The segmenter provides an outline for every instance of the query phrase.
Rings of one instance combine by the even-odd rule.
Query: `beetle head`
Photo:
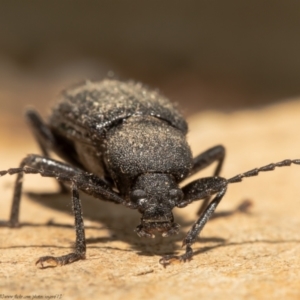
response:
[[[148,173],[139,176],[136,181],[132,189],[131,196],[131,201],[137,204],[139,212],[142,214],[141,223],[136,229],[137,234],[142,237],[155,237],[154,232],[158,232],[162,233],[162,236],[167,236],[177,234],[179,231],[179,225],[174,222],[174,218],[171,210],[181,201],[183,194],[181,190],[176,183],[172,175],[157,173]]]

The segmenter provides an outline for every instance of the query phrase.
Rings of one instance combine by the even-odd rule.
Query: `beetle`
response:
[[[139,237],[155,237],[155,233],[159,232],[165,237],[177,234],[180,226],[174,222],[172,211],[174,207],[182,208],[195,201],[204,200],[199,212],[199,216],[182,242],[186,249],[181,256],[167,255],[162,257],[159,262],[165,266],[175,259],[182,261],[190,260],[193,255],[192,245],[222,199],[227,189],[228,184],[239,182],[245,177],[257,176],[259,172],[272,170],[276,167],[289,166],[293,164],[300,164],[300,159],[286,160],[251,170],[228,179],[219,177],[225,156],[225,148],[221,145],[213,147],[193,158],[191,150],[186,140],[188,128],[186,121],[174,105],[157,91],[151,90],[136,82],[124,82],[112,79],[108,79],[98,82],[88,81],[63,91],[46,123],[34,109],[27,110],[26,116],[43,155],[31,154],[24,158],[19,167],[0,171],[0,176],[7,174],[17,174],[10,217],[2,226],[19,227],[19,215],[20,199],[24,174],[39,174],[46,177],[55,177],[59,182],[63,191],[68,184],[71,190],[76,236],[75,251],[59,257],[45,256],[39,258],[36,264],[42,268],[51,265],[64,265],[85,258],[86,246],[84,226],[79,195],[79,190],[100,199],[120,204],[132,209],[137,209],[141,215],[141,222],[135,230]],[[212,176],[195,180],[182,187],[178,186],[181,182],[214,162],[218,163]],[[60,157],[64,162],[50,158],[51,151]]]

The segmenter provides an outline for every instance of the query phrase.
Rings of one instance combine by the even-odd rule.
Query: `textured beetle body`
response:
[[[187,176],[192,165],[192,157],[190,149],[186,142],[184,133],[164,121],[151,116],[134,116],[127,119],[121,124],[110,129],[107,133],[105,154],[104,159],[108,170],[110,170],[110,174],[116,183],[119,190],[121,191],[127,186],[131,186],[133,182],[139,175],[149,173],[158,173],[169,174],[173,176],[177,182]]]
[[[63,192],[66,184],[70,186],[75,220],[76,240],[74,252],[59,257],[47,256],[41,257],[36,263],[42,267],[49,265],[63,265],[85,258],[86,248],[84,225],[79,194],[79,190],[102,200],[108,201],[138,210],[141,214],[141,222],[135,230],[140,237],[154,237],[156,232],[167,236],[179,233],[179,225],[175,223],[172,211],[175,207],[182,208],[195,201],[204,200],[198,212],[199,216],[183,240],[183,244],[186,248],[185,253],[179,256],[165,255],[159,262],[165,266],[175,259],[183,261],[191,259],[193,255],[192,245],[224,196],[229,184],[241,181],[245,177],[257,176],[259,172],[271,171],[276,167],[288,166],[292,164],[300,164],[300,160],[286,160],[242,173],[229,179],[219,177],[225,156],[225,148],[220,145],[213,147],[193,158],[189,146],[186,141],[187,123],[174,105],[157,92],[148,89],[138,83],[106,80],[100,82],[88,82],[64,91],[49,117],[48,122],[44,122],[36,111],[28,110],[26,115],[43,155],[30,154],[22,160],[19,167],[0,171],[0,177],[9,174],[17,174],[10,219],[6,222],[0,222],[0,226],[19,227],[19,212],[23,178],[24,174],[39,174],[43,176],[57,178]],[[214,162],[218,163],[212,177],[200,178],[180,187],[181,181],[207,167]],[[66,162],[61,162],[50,158],[52,151]],[[237,211],[245,211],[250,204],[245,202]]]
[[[113,80],[106,80],[99,83],[88,82],[84,85],[64,91],[57,105],[53,108],[53,112],[49,119],[49,126],[54,136],[64,145],[68,145],[68,155],[65,159],[96,175],[113,181],[123,197],[127,196],[133,182],[139,175],[147,173],[161,173],[173,175],[177,182],[187,176],[192,166],[192,156],[190,148],[186,141],[187,123],[174,106],[170,102],[155,91],[150,91],[141,85],[133,82],[123,83]]]

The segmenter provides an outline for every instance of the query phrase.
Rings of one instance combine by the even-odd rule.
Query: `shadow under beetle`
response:
[[[56,178],[60,183],[62,191],[68,183],[71,188],[73,208],[75,219],[76,238],[75,251],[61,257],[43,256],[35,263],[42,267],[53,265],[63,265],[85,258],[86,245],[79,190],[100,199],[120,204],[132,209],[136,209],[142,214],[141,223],[135,230],[140,237],[154,237],[154,232],[159,232],[165,237],[179,233],[179,225],[174,222],[172,211],[174,207],[182,208],[195,201],[203,199],[199,217],[182,241],[187,250],[180,256],[169,255],[161,258],[159,263],[166,265],[176,258],[182,261],[190,260],[193,255],[192,245],[226,192],[228,184],[241,181],[245,177],[257,176],[259,172],[270,171],[277,167],[300,164],[300,160],[287,160],[248,171],[229,179],[219,177],[225,155],[224,146],[216,146],[193,158],[189,146],[186,141],[187,123],[174,106],[156,91],[150,90],[138,83],[113,80],[106,80],[99,82],[90,82],[68,89],[62,93],[47,122],[44,122],[35,110],[27,110],[26,115],[43,155],[32,154],[23,159],[19,168],[13,168],[0,172],[0,176],[7,174],[17,174],[10,219],[1,225],[18,227],[20,199],[24,173]],[[202,178],[194,181],[181,188],[178,185],[185,179],[213,163],[218,162],[213,177]],[[51,151],[63,159],[66,163],[59,162],[48,157]]]

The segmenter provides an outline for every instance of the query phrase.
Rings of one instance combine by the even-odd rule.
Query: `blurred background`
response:
[[[134,79],[161,90],[164,95],[177,102],[187,116],[202,110],[212,109],[230,111],[246,107],[256,107],[300,95],[300,2],[295,0],[275,1],[256,0],[246,1],[233,0],[161,1],[78,1],[0,0],[0,112],[2,123],[13,119],[13,124],[22,118],[24,107],[29,104],[35,106],[44,114],[57,95],[63,88],[88,78],[98,80],[112,74],[119,79]]]

